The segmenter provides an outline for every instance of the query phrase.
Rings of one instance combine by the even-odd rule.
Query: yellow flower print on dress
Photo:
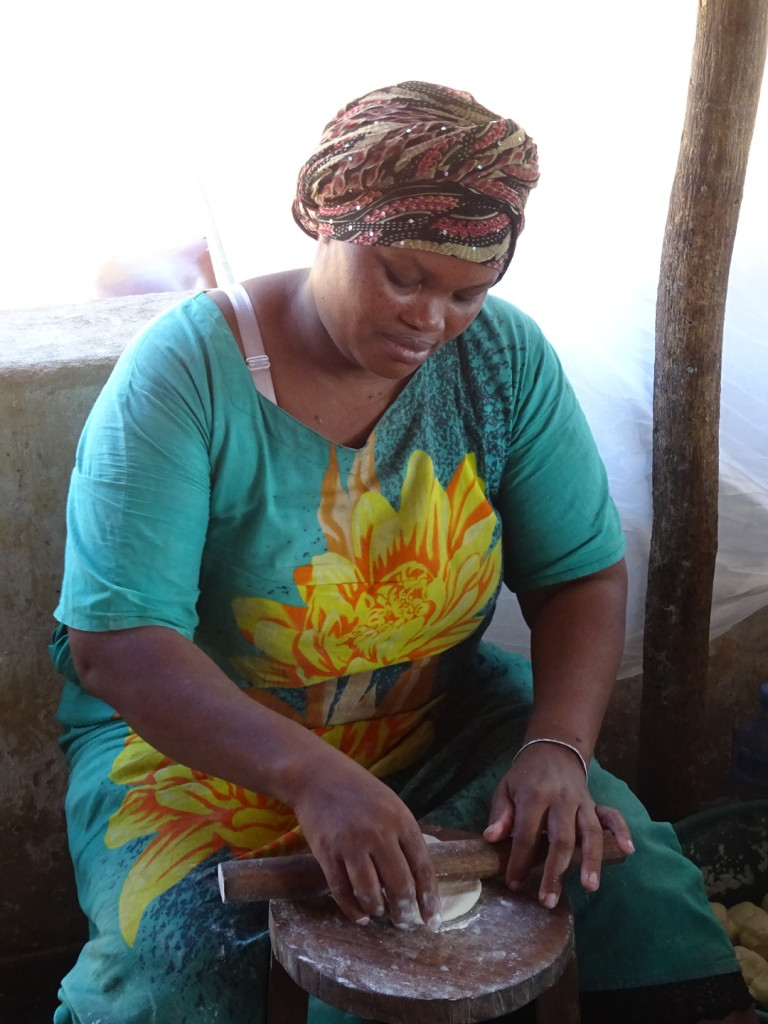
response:
[[[236,857],[267,846],[276,840],[284,839],[280,852],[290,852],[291,844],[285,842],[286,835],[296,824],[292,811],[277,801],[175,763],[157,751],[131,731],[123,749],[114,762],[110,778],[115,782],[129,787],[121,806],[110,820],[105,837],[106,847],[113,849],[142,836],[153,834],[153,838],[134,862],[122,887],[119,903],[120,928],[126,943],[133,946],[142,915],[150,902],[182,879],[196,866],[226,845]],[[301,838],[295,835],[293,847],[301,846]]]
[[[373,467],[372,441],[355,459],[346,487],[342,487],[334,450],[323,482],[319,516],[328,549],[293,574],[304,606],[295,607],[260,598],[238,598],[233,605],[241,631],[265,653],[236,663],[243,675],[259,684],[245,693],[272,709],[295,720],[379,777],[410,766],[430,748],[434,730],[428,714],[436,702],[432,689],[440,653],[470,635],[495,590],[500,572],[500,543],[493,544],[495,519],[470,454],[461,461],[446,489],[436,480],[432,461],[420,450],[409,459],[398,512],[381,494]],[[120,927],[126,943],[133,945],[147,905],[224,847],[234,856],[266,856],[295,852],[304,842],[292,810],[276,800],[174,763],[130,731],[124,748],[114,761],[110,778],[127,789],[120,809],[111,817],[104,841],[111,850],[144,836],[152,836],[129,870],[119,899]],[[310,686],[304,711],[295,710],[268,688],[272,685]],[[402,664],[402,669],[386,693],[379,695],[372,679],[376,668]],[[349,675],[342,694],[337,693],[336,679]]]
[[[485,495],[472,453],[463,458],[445,489],[436,478],[432,461],[424,451],[414,451],[408,463],[398,511],[380,493],[369,461],[372,444],[357,457],[346,492],[341,486],[334,449],[323,487],[323,498],[319,514],[329,550],[294,572],[294,581],[303,604],[295,606],[257,597],[242,597],[233,601],[234,613],[243,635],[265,654],[236,660],[236,668],[255,686],[305,686],[344,675],[364,673],[379,667],[430,658],[462,641],[474,631],[499,582],[501,543],[492,544],[497,519]]]

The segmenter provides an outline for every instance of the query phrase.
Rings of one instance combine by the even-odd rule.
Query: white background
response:
[[[373,4],[222,0],[42,3],[30,1],[3,15],[0,25],[0,87],[3,96],[0,171],[0,308],[90,300],[97,268],[111,255],[169,248],[205,235],[220,240],[219,270],[238,278],[310,263],[314,244],[294,226],[289,209],[297,170],[313,149],[323,125],[346,101],[376,87],[415,77],[465,89],[492,110],[519,121],[539,144],[542,178],[528,205],[526,230],[499,293],[537,318],[560,353],[598,439],[627,534],[632,581],[626,673],[639,668],[643,597],[650,526],[650,430],[655,296],[662,236],[684,114],[697,12],[696,0],[646,0],[640,5],[601,0],[445,4],[412,0]],[[723,369],[721,529],[713,628],[715,634],[768,601],[768,203],[768,119],[764,108],[758,118],[731,277]],[[493,634],[506,645],[524,646],[524,633],[501,615]]]

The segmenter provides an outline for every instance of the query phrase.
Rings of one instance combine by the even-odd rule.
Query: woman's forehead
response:
[[[335,242],[348,248],[350,258],[364,263],[383,264],[399,271],[416,274],[443,282],[453,288],[471,289],[476,288],[490,288],[498,280],[499,272],[493,268],[439,252],[408,246],[367,246],[354,243]]]

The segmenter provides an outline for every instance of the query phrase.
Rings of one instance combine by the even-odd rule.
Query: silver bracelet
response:
[[[571,744],[557,739],[547,738],[536,738],[528,741],[522,745],[514,757],[512,763],[514,763],[520,755],[526,748],[539,743],[548,743],[558,745],[567,748],[575,753],[581,762],[585,775],[585,779],[588,779],[588,768],[586,760],[578,749]]]

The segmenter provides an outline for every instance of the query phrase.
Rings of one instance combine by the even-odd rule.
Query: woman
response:
[[[508,267],[538,173],[535,145],[521,128],[454,90],[411,81],[349,103],[326,128],[319,147],[300,174],[293,216],[319,242],[313,268],[250,280],[243,292],[199,294],[149,326],[121,360],[84,428],[72,482],[66,569],[52,656],[67,680],[60,713],[72,773],[67,809],[80,898],[91,923],[91,939],[63,986],[56,1024],[99,1019],[106,1023],[249,1021],[263,1004],[267,941],[263,909],[222,907],[214,881],[223,857],[282,854],[310,845],[343,912],[362,927],[386,909],[396,924],[408,925],[419,909],[429,928],[441,924],[436,884],[417,819],[481,830],[493,842],[515,830],[506,880],[514,889],[524,880],[544,829],[550,839],[539,899],[554,907],[577,839],[584,853],[580,878],[568,883],[578,921],[579,960],[586,1021],[754,1020],[730,945],[706,906],[697,872],[681,858],[668,826],[653,825],[622,784],[590,762],[621,651],[625,592],[623,539],[595,446],[556,358],[530,319],[487,293]],[[529,714],[531,666],[480,644],[502,580],[516,592],[532,632],[533,704]],[[599,887],[603,826],[634,856]],[[267,358],[254,350],[253,308]],[[315,1004],[313,1020],[344,1017]]]

